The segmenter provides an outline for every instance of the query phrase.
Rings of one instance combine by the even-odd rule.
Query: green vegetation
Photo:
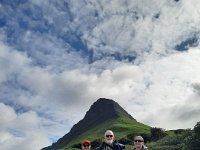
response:
[[[43,149],[46,150],[53,150],[57,149],[64,150],[78,150],[81,146],[80,142],[85,139],[92,140],[92,148],[98,147],[102,142],[105,131],[109,129],[113,131],[117,140],[121,143],[126,145],[126,149],[129,150],[133,146],[133,142],[134,136],[139,135],[143,136],[145,141],[145,145],[148,146],[149,150],[199,150],[200,144],[200,121],[195,125],[194,129],[183,129],[171,130],[165,131],[164,129],[156,127],[151,127],[136,121],[133,117],[128,114],[125,110],[114,101],[101,98],[94,103],[86,114],[83,120],[81,120],[76,124],[73,127],[70,132],[60,139],[55,143],[51,146]]]
[[[158,150],[199,150],[200,148],[200,122],[198,122],[195,126],[193,130],[189,129],[180,129],[172,131],[169,132],[171,133],[165,136],[166,137],[161,138],[156,141],[147,143],[147,147],[148,145],[149,149]]]
[[[62,150],[66,149],[70,149],[70,147],[74,147],[75,148],[80,146],[79,142],[86,138],[88,139],[97,142],[95,145],[99,145],[102,142],[104,133],[107,129],[111,129],[115,134],[116,139],[127,139],[127,135],[136,134],[134,135],[141,134],[145,134],[150,135],[150,131],[151,127],[148,126],[138,122],[128,117],[119,117],[119,118],[111,120],[108,120],[103,123],[98,125],[82,134],[72,140],[69,144],[65,146]]]
[[[99,138],[100,136],[100,140],[96,143],[98,145],[93,145],[94,148],[98,146],[100,143],[103,137],[104,127],[108,126],[115,130],[113,130],[116,134],[117,138],[121,143],[126,144],[126,150],[130,150],[130,145],[133,145],[132,141],[134,136],[139,134],[143,136],[143,137],[147,139],[145,144],[147,145],[149,149],[158,150],[199,150],[200,140],[200,122],[199,122],[195,125],[194,130],[190,129],[183,129],[164,131],[164,130],[160,128],[156,128],[156,133],[160,138],[155,141],[154,136],[155,128],[150,128],[147,126],[142,124],[135,121],[134,123],[132,122],[128,119],[122,118],[118,118],[117,120],[113,121],[113,120],[108,122],[110,123],[105,123],[98,126],[91,130],[86,134],[81,136],[77,139],[76,140],[80,141],[81,138],[83,138],[88,135],[90,137],[95,139],[95,135],[99,134],[98,135]],[[78,146],[77,148],[73,148],[68,146],[68,147],[63,148],[62,150],[78,150]],[[130,122],[134,124],[131,126]],[[164,134],[165,132],[164,137],[163,136],[163,132]]]
[[[185,147],[184,140],[184,139],[190,136],[191,136],[192,132],[192,130],[188,129],[187,130],[183,130],[182,132],[176,134],[176,133],[168,135],[167,135],[164,137],[154,142],[151,142],[147,144],[150,149],[159,150],[184,150],[184,145]]]

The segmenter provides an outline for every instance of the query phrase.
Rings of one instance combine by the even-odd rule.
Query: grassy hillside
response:
[[[50,146],[42,149],[45,150],[76,150],[80,149],[80,142],[85,139],[88,139],[92,141],[92,147],[93,149],[100,145],[104,137],[105,131],[109,129],[113,131],[117,140],[121,143],[126,145],[126,150],[130,150],[130,145],[132,145],[134,136],[138,135],[142,135],[145,140],[145,144],[147,145],[150,150],[188,150],[190,149],[195,150],[199,150],[200,140],[200,121],[195,125],[194,130],[188,129],[181,129],[165,131],[164,129],[155,127],[151,127],[142,123],[138,122],[130,115],[117,103],[112,100],[101,98],[96,101],[86,113],[85,117],[72,127],[69,133],[68,133],[61,138],[55,143]]]
[[[129,117],[124,117],[124,115],[123,115],[119,117],[119,118],[111,120],[108,120],[98,125],[82,134],[72,140],[69,144],[65,146],[62,150],[66,149],[70,149],[71,146],[75,144],[79,144],[83,139],[88,139],[93,141],[98,139],[102,141],[104,133],[107,129],[111,129],[115,134],[116,139],[119,140],[126,137],[131,134],[149,134],[150,136],[150,127],[141,123],[137,122],[136,120],[132,119]]]
[[[118,118],[117,120],[113,120],[108,123],[104,123],[101,125],[87,132],[89,134],[86,134],[82,135],[76,138],[77,142],[82,140],[83,138],[88,136],[91,140],[96,138],[95,135],[98,135],[98,137],[103,138],[102,134],[101,133],[102,131],[107,125],[111,127],[116,134],[118,140],[119,139],[126,137],[131,134],[135,135],[140,134],[152,134],[148,131],[151,129],[147,126],[137,122],[136,121],[132,122],[133,121],[126,118]],[[172,130],[164,131],[166,134],[166,136],[156,141],[148,141],[148,142],[144,144],[147,145],[150,150],[189,150],[187,146],[188,141],[193,141],[193,136],[195,135],[194,130],[188,129],[179,129],[177,130]],[[78,150],[78,148],[73,148],[69,145],[60,150]],[[130,143],[127,143],[126,146],[126,150],[130,150]],[[199,150],[199,146],[197,146],[192,149],[197,148],[194,150]],[[93,149],[97,147],[93,146]],[[200,124],[199,127],[197,128],[200,128]],[[124,144],[126,144],[125,143],[121,142]],[[197,136],[194,137],[197,138]],[[75,140],[74,143],[76,143]]]

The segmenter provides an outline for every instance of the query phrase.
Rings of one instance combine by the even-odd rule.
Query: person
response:
[[[107,130],[104,135],[104,141],[100,146],[95,149],[98,150],[125,150],[125,145],[122,144],[117,142],[116,140],[115,142],[115,137],[113,131],[109,130]]]
[[[136,136],[134,139],[134,149],[132,150],[148,150],[148,149],[144,144],[144,140],[142,136]]]
[[[81,150],[91,150],[91,141],[89,140],[83,140],[81,143]]]

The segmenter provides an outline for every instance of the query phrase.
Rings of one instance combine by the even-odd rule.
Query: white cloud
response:
[[[13,121],[11,120],[13,120],[17,117],[14,110],[12,108],[8,107],[2,103],[0,103],[0,107],[1,109],[0,110],[1,114],[0,112],[1,120],[1,125],[0,125],[2,130],[2,128],[6,128],[9,123]]]
[[[146,53],[150,52],[164,54],[168,52],[172,53],[175,45],[180,43],[186,37],[199,31],[198,25],[200,20],[198,16],[199,12],[198,7],[199,4],[196,0],[188,5],[186,1],[177,2],[173,1],[164,1],[154,0],[153,2],[141,1],[102,1],[98,2],[94,1],[90,1],[90,3],[85,2],[81,6],[80,10],[76,2],[70,2],[73,3],[71,11],[75,14],[74,16],[77,20],[76,25],[82,24],[84,19],[86,20],[92,17],[94,21],[91,22],[90,27],[85,29],[84,27],[80,28],[84,39],[87,43],[90,48],[97,52],[112,53],[118,52],[120,53],[134,55],[135,52],[139,59]],[[97,16],[95,17],[94,13],[86,13],[91,11],[96,12]],[[90,6],[94,7],[90,9],[86,8]],[[84,26],[89,26],[88,23]],[[95,18],[99,17],[99,19]]]
[[[152,56],[146,57],[146,61],[139,65],[123,64],[124,63],[119,64],[110,70],[105,70],[97,74],[93,70],[91,73],[83,72],[79,70],[70,70],[57,74],[41,68],[28,65],[29,61],[24,63],[25,65],[21,65],[21,72],[17,72],[17,79],[20,84],[28,89],[28,93],[22,90],[19,96],[15,96],[15,102],[20,105],[26,108],[27,107],[39,113],[42,113],[43,120],[42,118],[43,131],[47,133],[51,138],[63,136],[63,132],[60,130],[67,132],[72,125],[81,119],[94,101],[101,97],[104,97],[113,99],[120,103],[123,107],[127,109],[130,114],[139,121],[146,123],[153,126],[157,126],[165,128],[183,128],[182,123],[176,118],[171,118],[176,126],[175,126],[168,122],[167,118],[171,115],[169,112],[173,111],[177,112],[177,116],[181,117],[182,108],[175,110],[175,106],[181,103],[186,103],[187,99],[194,93],[192,85],[200,82],[198,77],[199,55],[199,49],[192,49],[187,52],[183,53],[172,54],[167,57],[152,59]],[[20,130],[23,128],[27,129],[37,127],[38,121],[34,113],[27,113],[17,117],[16,124],[17,122],[16,129]],[[187,127],[192,127],[194,122],[199,121],[195,119],[188,120]],[[16,117],[15,113],[11,108],[10,116]],[[14,94],[17,89],[12,89]],[[162,113],[162,117],[157,116],[161,113]],[[2,122],[6,123],[9,122],[5,120]],[[28,116],[32,116],[30,121]]]
[[[188,100],[194,101],[198,100],[192,98],[194,94],[193,87],[194,82],[199,84],[200,80],[198,76],[199,72],[199,65],[200,63],[198,57],[200,54],[198,49],[192,49],[187,52],[176,54],[154,61],[147,61],[142,67],[144,71],[145,80],[148,85],[146,89],[144,89],[143,95],[133,98],[141,101],[142,105],[136,106],[136,109],[139,114],[137,115],[133,110],[133,115],[140,120],[149,124],[156,126],[158,126],[169,129],[170,128],[183,128],[182,120],[180,121],[182,111],[174,111],[175,107],[176,108],[183,111],[182,105],[188,104]],[[184,121],[186,126],[192,128],[198,120],[191,116],[191,119]],[[179,116],[180,116],[179,120],[173,116]],[[170,112],[175,112],[172,117]],[[142,107],[144,111],[140,112],[141,108]],[[131,111],[131,107],[127,109]],[[150,115],[144,115],[148,113]]]
[[[19,72],[24,68],[22,67],[26,67],[25,65],[30,63],[30,61],[26,56],[24,53],[17,52],[13,49],[5,45],[4,43],[0,42],[0,68],[3,70],[0,76],[0,83],[4,82],[4,81],[8,80],[9,76],[13,73]]]
[[[0,134],[0,139],[1,149],[4,149],[11,150],[17,147],[18,149],[27,150],[25,149],[35,150],[39,149],[50,144],[49,140],[47,136],[40,128],[40,124],[39,117],[33,112],[27,112],[20,114],[16,114],[12,107],[6,105],[2,103],[0,103],[0,108],[1,112],[0,119],[0,129],[1,127]]]
[[[13,8],[1,6],[2,10],[7,10],[3,14],[12,19],[7,19],[6,25],[1,28],[0,57],[0,66],[1,70],[0,79],[0,103],[0,114],[1,119],[0,142],[5,150],[17,147],[24,149],[38,148],[50,144],[47,138],[56,140],[68,132],[72,125],[80,120],[93,102],[102,97],[113,99],[120,103],[137,120],[150,125],[169,129],[174,128],[184,128],[193,127],[198,120],[199,112],[197,108],[199,95],[199,75],[200,55],[199,48],[192,48],[184,52],[178,52],[173,49],[176,45],[194,36],[199,39],[200,3],[196,0],[190,2],[183,0],[178,2],[165,0],[155,0],[151,1],[139,0],[134,1],[130,0],[122,1],[123,0],[109,1],[105,0],[97,1],[93,0],[75,1],[74,0],[57,2],[35,0],[30,3],[21,4],[17,9],[16,16],[12,17]],[[127,60],[117,61],[112,58],[115,53],[125,56],[137,56],[136,61],[127,64]],[[95,53],[90,55],[94,60],[93,64],[88,64],[88,57],[87,49],[75,48],[81,42]],[[26,29],[20,26],[20,17],[28,24]],[[192,103],[186,111],[186,105]],[[11,104],[12,108],[2,103]],[[14,34],[9,36],[10,31]]]
[[[52,101],[57,98],[57,102],[64,104],[65,107],[72,106],[77,108],[82,106],[81,112],[85,112],[92,103],[93,102],[100,97],[104,97],[113,99],[117,101],[122,105],[138,120],[155,126],[159,126],[165,128],[183,128],[182,123],[175,117],[173,121],[176,126],[168,122],[167,118],[169,118],[169,112],[173,111],[175,106],[186,102],[194,93],[192,84],[200,82],[198,75],[199,73],[199,49],[192,49],[187,52],[174,54],[167,57],[160,58],[155,60],[149,60],[138,66],[130,65],[122,65],[112,70],[106,70],[98,75],[94,73],[87,74],[80,72],[77,70],[71,71],[67,71],[60,75],[56,81],[56,87],[60,87],[53,91],[52,90],[50,97],[53,97]],[[68,108],[67,111],[74,112],[73,114],[79,118],[83,117],[84,113],[79,113]],[[195,117],[192,121],[188,120],[187,127],[192,127],[196,121]],[[162,114],[161,118],[156,114]],[[162,111],[167,110],[169,111]]]

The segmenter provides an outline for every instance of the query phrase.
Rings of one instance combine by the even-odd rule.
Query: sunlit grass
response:
[[[113,131],[117,140],[118,140],[125,137],[130,134],[142,134],[140,133],[150,134],[150,127],[127,117],[120,117],[114,120],[108,120],[100,124],[85,132],[71,141],[65,148],[68,147],[72,146],[71,145],[80,143],[83,139],[88,139],[92,141],[98,139],[102,139],[103,141],[104,132],[109,129]]]

